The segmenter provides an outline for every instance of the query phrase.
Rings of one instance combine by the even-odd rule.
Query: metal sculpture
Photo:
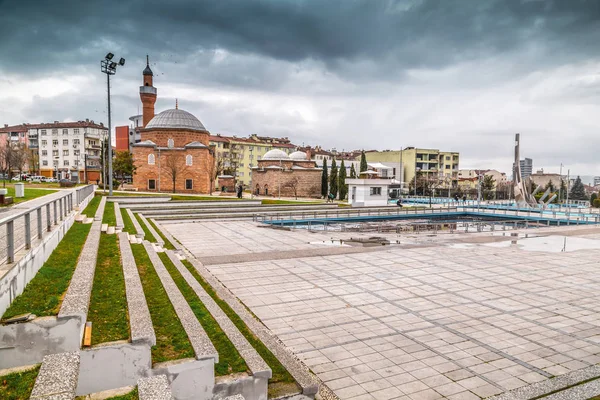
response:
[[[523,208],[537,207],[538,204],[535,199],[534,194],[529,193],[528,185],[523,182],[520,166],[520,135],[518,132],[515,136],[515,160],[513,168],[513,184],[515,201],[518,207]]]

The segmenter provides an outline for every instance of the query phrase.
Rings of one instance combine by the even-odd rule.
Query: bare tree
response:
[[[11,154],[12,152],[12,168],[17,170],[21,176],[25,167],[28,163],[30,155],[27,149],[24,144],[17,144],[13,146],[8,146],[12,148]]]
[[[210,187],[210,193],[212,194],[214,187],[214,183],[223,170],[223,163],[224,165],[222,154],[214,152],[213,155],[213,162],[209,166],[209,174],[211,178]]]
[[[187,169],[185,161],[185,156],[182,152],[181,154],[171,154],[167,155],[162,167],[166,174],[171,178],[172,184],[172,192],[175,193],[176,191],[176,184],[177,178],[183,174]]]
[[[299,181],[297,177],[294,177],[289,180],[282,185],[282,188],[289,189],[291,189],[293,192],[296,199],[298,198],[297,191],[299,183]]]

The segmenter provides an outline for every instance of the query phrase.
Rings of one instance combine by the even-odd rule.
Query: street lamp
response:
[[[111,123],[111,116],[110,93],[110,75],[115,75],[117,66],[124,66],[125,62],[125,58],[120,58],[119,63],[112,61],[114,55],[113,53],[109,53],[105,56],[105,60],[101,60],[101,72],[106,74],[107,78],[108,107],[108,163],[109,185],[109,195],[113,195],[113,185],[112,166]]]

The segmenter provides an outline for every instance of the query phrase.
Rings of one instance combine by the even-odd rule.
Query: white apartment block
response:
[[[107,139],[108,131],[102,124],[97,124],[91,120],[61,123],[57,122],[44,124],[30,125],[28,130],[29,148],[38,148],[40,176],[55,177],[59,179],[69,179],[73,181],[95,181],[101,178],[101,172],[102,142]]]

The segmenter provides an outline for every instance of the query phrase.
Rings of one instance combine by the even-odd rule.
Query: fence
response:
[[[68,191],[45,202],[1,219],[0,220],[0,263],[13,263],[15,260],[15,253],[24,248],[30,250],[33,240],[38,239],[42,239],[44,232],[48,232],[52,230],[52,226],[63,220],[68,216],[75,206],[81,203],[94,192],[94,185],[90,185],[77,189]]]

